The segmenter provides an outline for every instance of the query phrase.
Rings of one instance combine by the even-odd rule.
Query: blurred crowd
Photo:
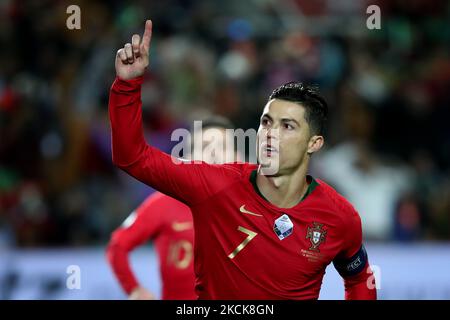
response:
[[[143,107],[145,135],[152,144],[167,152],[171,150],[170,134],[175,128],[186,127],[198,114],[215,113],[227,116],[240,128],[257,128],[261,111],[271,90],[284,82],[298,80],[317,84],[329,103],[330,112],[325,149],[313,157],[313,175],[328,182],[352,202],[362,217],[366,240],[398,241],[450,240],[450,111],[450,3],[445,0],[312,1],[304,0],[216,0],[118,1],[8,0],[0,2],[0,205],[0,247],[72,246],[105,244],[112,230],[153,190],[116,169],[111,163],[110,132],[107,108],[109,88],[114,78],[114,60],[117,49],[130,40],[133,33],[142,33],[145,18],[152,18],[154,26],[150,66],[143,89]],[[68,30],[66,7],[75,3],[81,8],[81,30]],[[376,3],[381,9],[381,30],[368,30],[366,7]]]

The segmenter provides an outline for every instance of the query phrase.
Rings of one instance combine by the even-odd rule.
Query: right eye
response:
[[[265,118],[261,120],[261,125],[265,126],[269,125],[270,121],[266,118]]]

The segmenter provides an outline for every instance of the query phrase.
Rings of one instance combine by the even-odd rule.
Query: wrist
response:
[[[125,290],[128,295],[129,295],[135,292],[141,288],[139,284],[137,282],[133,282],[133,283],[127,285],[126,290]]]
[[[123,79],[118,76],[117,75],[113,84],[113,88],[117,90],[118,91],[124,92],[135,91],[136,89],[140,89],[141,86],[144,80],[144,76],[143,75],[132,79]]]

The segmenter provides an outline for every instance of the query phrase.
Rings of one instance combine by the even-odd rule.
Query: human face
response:
[[[261,116],[257,139],[258,155],[259,162],[264,166],[278,164],[278,170],[276,174],[288,174],[293,172],[302,165],[308,155],[320,149],[323,143],[323,136],[311,135],[310,127],[305,118],[305,108],[300,104],[279,99],[271,99],[266,105]]]
[[[235,161],[235,154],[233,142],[233,135],[228,132],[223,128],[217,127],[210,127],[201,131],[201,134],[194,134],[193,160],[201,160],[213,164],[220,164]],[[194,147],[198,144],[201,148]]]

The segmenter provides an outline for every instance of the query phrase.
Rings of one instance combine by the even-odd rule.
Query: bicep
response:
[[[344,236],[343,246],[338,256],[332,261],[337,271],[343,276],[352,276],[358,274],[363,271],[367,263],[367,253],[363,244],[362,237],[362,231],[361,220],[357,212],[353,211],[345,224],[345,229],[343,230]]]
[[[371,272],[369,265],[368,255],[363,243],[361,220],[357,212],[354,209],[346,226],[345,239],[343,249],[341,253],[333,262],[336,269],[344,280],[345,290],[345,295],[346,299],[376,299],[376,290],[373,288],[369,288],[368,283],[369,277],[371,277]]]
[[[359,249],[354,255],[349,257],[345,257],[345,256],[337,258],[333,261],[334,266],[340,275],[344,278],[354,276],[361,273],[365,268],[367,264],[368,260],[367,253],[363,244],[362,243]]]
[[[148,146],[142,153],[140,158],[134,163],[126,167],[122,168],[137,179],[163,193],[180,201],[189,205],[195,204],[205,199],[219,190],[226,184],[229,177],[225,169],[220,166],[203,163],[196,163],[189,161],[184,161],[173,157],[153,147]]]

